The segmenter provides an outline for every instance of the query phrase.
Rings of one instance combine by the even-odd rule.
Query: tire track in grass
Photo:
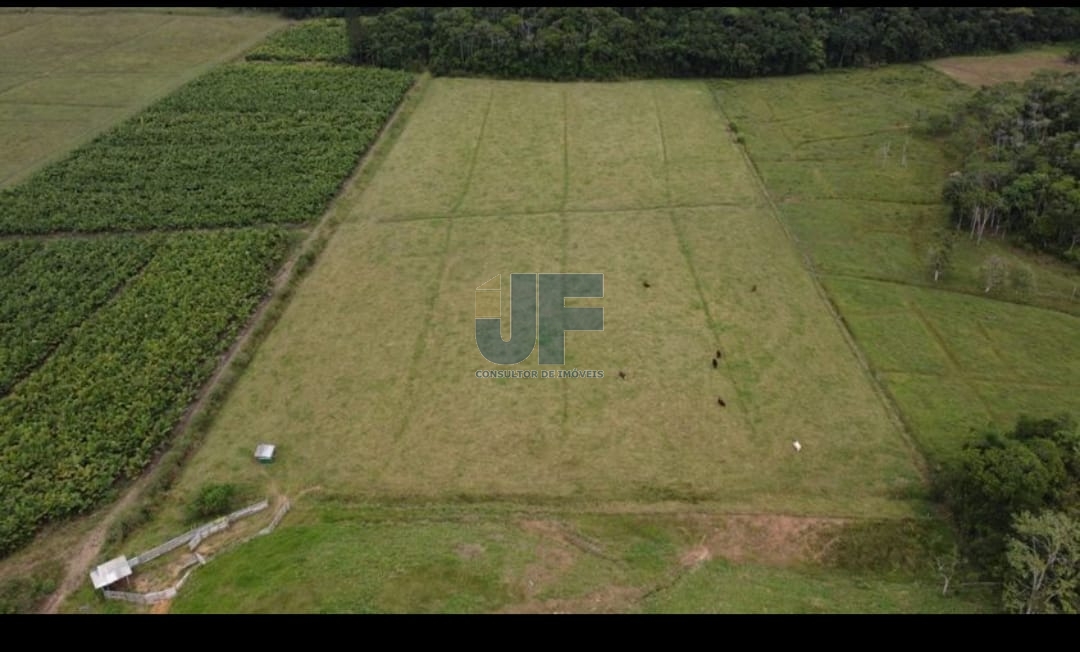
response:
[[[451,210],[451,215],[457,215],[470,190],[479,153],[483,143],[484,136],[494,100],[495,92],[495,87],[493,84],[490,89],[487,105],[482,119],[477,140],[470,157],[466,174],[464,185],[461,193]]]
[[[40,25],[48,20],[46,16],[37,21],[17,27],[11,30],[4,32],[0,32],[0,39],[2,39],[32,27]],[[4,13],[9,13],[5,11],[0,14]]]
[[[669,220],[685,265],[693,281],[696,293],[704,314],[707,328],[713,344],[718,350],[724,348],[717,335],[718,325],[713,316],[701,281],[693,262],[690,246],[675,214],[677,207],[671,206],[670,174],[667,144],[655,85],[651,85],[650,89],[657,129],[657,134],[660,142],[664,176],[664,188],[669,206],[664,210]],[[736,409],[741,419],[755,439],[757,434],[755,425],[743,400],[739,400]],[[748,395],[733,378],[725,374],[724,378],[734,390],[735,395],[744,400]],[[711,92],[707,87],[705,92]]]
[[[944,380],[959,380],[969,383],[1004,384],[1018,387],[1057,390],[1075,390],[1080,394],[1080,385],[1061,383],[1051,383],[1034,381],[1016,380],[998,377],[983,376],[974,374],[955,373],[957,374],[945,373],[946,374],[900,369],[881,369],[879,373],[900,376],[906,376],[924,378],[934,378]]]
[[[565,85],[561,90],[563,117],[562,143],[563,149],[563,181],[562,196],[559,206],[559,217],[561,224],[561,251],[560,272],[567,273],[569,238],[569,224],[566,210],[569,194],[569,179],[570,175],[569,160],[568,121],[569,123],[568,95]],[[562,409],[560,431],[561,439],[566,442],[568,434],[567,428],[569,417],[569,383],[560,383],[561,389]]]
[[[417,337],[405,382],[404,396],[407,406],[402,420],[394,435],[395,441],[400,441],[408,430],[417,402],[417,386],[420,364],[427,347],[427,341],[434,323],[435,309],[449,273],[450,253],[454,219],[468,194],[494,100],[495,88],[493,84],[490,90],[487,104],[473,150],[470,156],[462,190],[449,215],[444,218],[447,222],[443,245],[440,255],[439,277],[427,299],[424,324]]]
[[[439,275],[430,292],[425,303],[425,317],[423,325],[417,336],[405,381],[405,388],[403,393],[407,407],[404,411],[402,420],[394,435],[395,441],[400,441],[407,431],[417,402],[416,391],[420,365],[427,348],[427,340],[433,325],[435,309],[448,273],[450,246],[453,229],[453,219],[447,216],[443,243],[440,255]]]
[[[909,296],[905,296],[905,303],[909,308],[910,313],[917,318],[945,356],[948,361],[950,369],[956,378],[963,378],[963,369],[962,365],[948,345],[944,337],[917,303]],[[976,396],[986,413],[995,417],[999,416],[997,412],[991,409],[991,404],[978,393],[968,380],[964,378],[964,387]]]
[[[559,212],[565,212],[569,194],[569,177],[570,173],[569,166],[568,120],[568,94],[564,85],[561,93],[563,116],[563,132],[562,136],[563,154],[563,167],[564,167],[562,196],[559,208]]]
[[[565,213],[561,213],[559,217],[561,224],[560,267],[560,273],[567,273],[570,232],[569,222]],[[567,441],[568,433],[567,429],[569,418],[569,387],[570,383],[562,382],[560,384],[562,404],[562,408],[560,428],[560,435],[563,442]]]
[[[900,132],[910,132],[910,128],[906,127],[891,127],[862,133],[820,137],[801,141],[794,145],[793,150],[794,151],[806,146],[824,142],[851,140],[871,137],[884,134]]]
[[[493,218],[523,218],[541,216],[549,216],[558,214],[573,215],[607,215],[631,213],[660,212],[669,209],[700,209],[742,207],[745,203],[732,201],[730,202],[713,202],[701,204],[668,204],[635,208],[590,209],[586,208],[572,209],[529,210],[518,212],[492,212],[462,213],[453,215],[455,219]],[[383,223],[390,223],[424,221],[431,221],[445,218],[445,214],[422,214],[379,219]],[[6,236],[0,235],[0,241]]]

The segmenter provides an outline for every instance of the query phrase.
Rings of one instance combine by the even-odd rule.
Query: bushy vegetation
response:
[[[67,337],[68,333],[111,297],[135,272],[149,261],[155,249],[155,242],[148,238],[119,237],[93,240],[58,240],[35,245],[34,250],[19,246],[0,247],[0,270],[5,270],[0,288],[0,397],[8,392],[13,384],[34,368]],[[34,252],[22,259],[24,251]]]
[[[1075,614],[1080,612],[1080,519],[1061,512],[1049,511],[1036,515],[1026,511],[1014,519],[1014,534],[1007,539],[1007,566],[1003,594],[1004,607],[1009,611],[1017,613],[1064,613]]]
[[[962,168],[949,176],[943,196],[950,206],[957,228],[966,228],[972,237],[980,239],[988,235],[1011,235],[1034,248],[1052,253],[1080,264],[1080,155],[1080,75],[1047,73],[1021,85],[1007,84],[984,88],[960,107],[951,120],[933,119],[937,131],[951,134],[954,150],[963,153]]]
[[[412,83],[412,77],[404,72],[336,66],[307,67],[236,64],[213,71],[15,187],[0,191],[0,233],[44,233],[61,230],[109,231],[308,222],[321,213]]]
[[[189,522],[197,522],[225,515],[235,510],[239,505],[243,491],[241,487],[232,483],[208,483],[201,486],[192,500],[188,505],[187,516]]]
[[[1080,41],[1075,43],[1071,44],[1065,58],[1068,63],[1080,63]]]
[[[7,552],[26,540],[42,521],[75,513],[94,505],[118,479],[136,476],[171,431],[183,411],[215,367],[216,361],[268,288],[271,272],[278,267],[290,243],[290,235],[278,229],[174,235],[122,294],[83,323],[75,336],[66,340],[46,362],[0,402],[0,552]],[[93,248],[83,253],[93,257]]]
[[[428,67],[434,74],[469,74],[550,79],[609,79],[625,77],[682,76],[743,77],[814,72],[828,68],[911,61],[985,50],[1009,50],[1024,42],[1072,39],[1080,35],[1080,12],[1067,8],[925,7],[867,7],[764,8],[748,7],[541,7],[534,8],[464,7],[442,8],[403,7],[366,15],[350,9],[350,42],[354,56],[360,62],[391,67]]]
[[[942,475],[938,485],[955,518],[967,558],[991,578],[1004,580],[1004,606],[1011,611],[1075,611],[1080,605],[1077,565],[1080,561],[1080,465],[1080,429],[1074,420],[1065,415],[1047,419],[1020,418],[1011,432],[992,432],[964,447],[957,459]]]
[[[62,580],[64,575],[64,567],[59,561],[52,561],[38,565],[25,575],[11,578],[0,581],[0,614],[21,614],[32,613],[37,606],[42,601],[55,590]]]
[[[245,58],[250,61],[272,61],[293,62],[310,61],[333,62],[346,62],[349,58],[349,51],[345,23],[342,18],[324,18],[304,21],[275,34],[249,53]]]

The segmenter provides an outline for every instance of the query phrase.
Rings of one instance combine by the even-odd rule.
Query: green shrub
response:
[[[1080,63],[1080,42],[1075,42],[1070,46],[1067,54],[1065,58],[1066,62],[1071,63]]]
[[[0,582],[0,614],[31,613],[37,608],[38,604],[55,591],[64,576],[64,567],[62,563],[54,560],[40,564],[27,576],[14,577]]]
[[[195,497],[188,506],[188,521],[199,521],[212,519],[229,513],[239,507],[242,491],[237,485],[229,483],[213,483],[205,484],[200,488]]]

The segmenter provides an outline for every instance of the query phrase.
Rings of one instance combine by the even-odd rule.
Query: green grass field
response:
[[[378,499],[662,502],[669,499],[707,502],[730,509],[855,515],[908,514],[912,507],[894,498],[920,486],[911,451],[874,392],[761,197],[703,82],[564,86],[436,79],[399,141],[252,363],[177,491],[182,495],[210,477],[258,480],[247,451],[257,440],[272,437],[283,453],[268,477],[289,494],[317,484],[332,492]],[[605,379],[515,381],[478,380],[475,370],[493,368],[477,351],[473,330],[474,289],[492,277],[517,270],[592,271],[605,273],[605,331],[569,334],[566,369],[603,369]],[[718,346],[727,353],[718,371],[709,362]],[[795,456],[791,442],[797,438],[807,447]],[[462,126],[435,137],[445,124]],[[537,370],[535,353],[523,366]],[[502,165],[517,150],[516,164]]]
[[[271,15],[235,14],[217,11],[110,10],[0,10],[0,152],[0,187],[13,185],[47,162],[53,160],[219,62],[235,56],[287,22]]]
[[[404,517],[389,510],[365,510],[326,503],[317,503],[292,516],[291,526],[226,554],[192,577],[170,609],[175,613],[233,612],[238,613],[318,612],[323,613],[652,613],[661,613],[983,612],[981,594],[968,592],[941,597],[935,580],[853,572],[777,558],[783,551],[763,533],[724,517],[633,515],[560,516],[557,520],[543,514],[502,514],[478,509],[449,514],[427,509]],[[795,525],[788,546],[802,535]]]
[[[912,66],[794,78],[719,84],[718,90],[730,119],[738,125],[783,219],[812,261],[819,276],[932,463],[946,459],[974,430],[1007,426],[1021,414],[1044,415],[1064,411],[1080,412],[1080,377],[1073,362],[1080,354],[1080,303],[1075,294],[1080,278],[1075,270],[990,240],[977,244],[964,236],[958,242],[953,270],[935,285],[925,260],[934,229],[947,224],[946,211],[939,201],[941,184],[950,169],[933,143],[916,137],[908,128],[921,112],[940,110],[967,91],[929,67]],[[1029,290],[985,294],[979,268],[992,254],[1031,271],[1035,281]]]

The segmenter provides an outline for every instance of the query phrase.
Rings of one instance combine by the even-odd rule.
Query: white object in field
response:
[[[261,462],[269,462],[273,460],[275,450],[275,446],[271,444],[259,444],[256,449],[255,454],[255,458]]]
[[[796,452],[802,451],[801,450],[802,446],[801,446],[800,442],[796,440],[796,441],[793,442],[793,446]]]

